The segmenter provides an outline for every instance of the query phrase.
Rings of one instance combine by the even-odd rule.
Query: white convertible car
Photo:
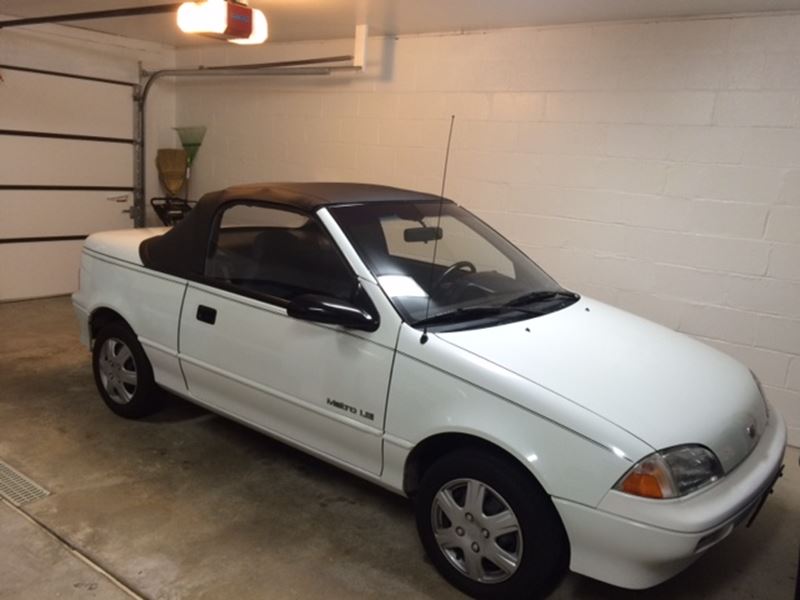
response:
[[[673,576],[757,513],[781,472],[787,432],[781,416],[767,404],[751,371],[734,360],[690,338],[561,287],[524,254],[469,212],[436,196],[385,187],[353,184],[267,184],[237,187],[206,195],[184,221],[171,229],[139,229],[90,235],[83,250],[79,289],[73,297],[83,341],[92,348],[95,379],[102,398],[115,413],[134,419],[158,409],[161,388],[273,436],[414,500],[420,539],[435,567],[455,586],[474,597],[503,599],[541,597],[567,569],[619,586],[645,589]]]

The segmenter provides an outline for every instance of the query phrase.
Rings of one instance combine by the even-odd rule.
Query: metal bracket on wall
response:
[[[134,138],[133,147],[133,179],[134,185],[132,206],[124,212],[128,212],[130,217],[134,222],[134,227],[144,227],[146,218],[145,211],[145,176],[143,172],[144,166],[144,106],[143,89],[141,83],[133,88],[133,100],[134,110],[133,119],[134,129],[133,134]],[[144,75],[141,62],[139,62],[139,78],[141,82]]]

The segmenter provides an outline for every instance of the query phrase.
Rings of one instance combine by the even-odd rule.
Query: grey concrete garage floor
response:
[[[181,401],[172,401],[164,412],[147,421],[133,422],[117,418],[103,406],[94,388],[88,354],[80,345],[67,297],[0,305],[0,457],[51,491],[51,496],[22,507],[39,523],[143,597],[163,599],[262,598],[461,598],[438,576],[422,556],[408,502],[290,448]],[[800,535],[800,476],[796,449],[787,454],[787,473],[752,529],[740,529],[680,576],[648,592],[627,592],[570,573],[552,597],[617,599],[746,598],[790,599],[794,594]],[[123,598],[120,588],[81,560],[60,541],[4,504],[0,504],[0,598]]]

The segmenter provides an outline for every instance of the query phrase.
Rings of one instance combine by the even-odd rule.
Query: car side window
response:
[[[329,236],[313,218],[300,213],[264,205],[240,203],[229,207],[220,216],[213,232],[205,267],[205,275],[209,280],[249,292],[289,300],[298,294],[315,293],[350,300],[356,288],[356,281]]]

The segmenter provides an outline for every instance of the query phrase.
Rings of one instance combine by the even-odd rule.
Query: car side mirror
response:
[[[314,294],[302,294],[291,300],[287,308],[288,315],[294,318],[315,322],[342,326],[346,328],[368,331],[375,331],[380,324],[378,318],[349,301],[327,296]]]

